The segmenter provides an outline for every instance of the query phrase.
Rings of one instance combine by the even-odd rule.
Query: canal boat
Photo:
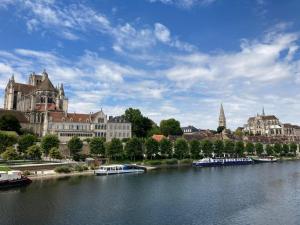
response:
[[[32,181],[27,177],[22,175],[21,171],[0,171],[0,189],[15,187],[25,186],[31,183]]]
[[[120,174],[137,173],[142,173],[146,171],[142,168],[138,166],[134,165],[121,165],[115,164],[117,165],[112,165],[102,166],[97,170],[95,172],[96,175],[109,175]]]
[[[203,159],[193,162],[193,166],[200,167],[210,167],[225,166],[244,165],[246,165],[253,164],[253,160],[250,158],[203,158]]]
[[[252,158],[252,160],[256,163],[268,163],[277,162],[278,160],[278,159],[272,156],[268,156],[270,157],[256,158]]]

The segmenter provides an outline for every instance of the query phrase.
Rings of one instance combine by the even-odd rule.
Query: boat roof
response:
[[[110,165],[107,165],[99,166],[104,168],[115,167],[122,167],[125,165],[119,164],[114,164]]]

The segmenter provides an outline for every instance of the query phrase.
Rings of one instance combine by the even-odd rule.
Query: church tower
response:
[[[219,127],[223,127],[226,128],[226,119],[222,103],[221,104],[220,108],[219,121]]]

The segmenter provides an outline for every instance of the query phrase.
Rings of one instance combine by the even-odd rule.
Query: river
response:
[[[239,224],[246,225],[289,225],[300,225],[300,161],[219,168],[188,168],[159,170],[137,175],[118,175],[98,177],[94,176],[87,176],[35,181],[29,186],[25,188],[21,188],[0,192],[0,225],[125,225],[196,225],[200,224],[215,225],[235,225]]]

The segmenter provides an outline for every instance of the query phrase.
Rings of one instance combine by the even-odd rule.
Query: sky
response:
[[[112,0],[64,0],[0,0],[0,102],[4,100],[4,89],[13,73],[17,82],[26,82],[30,73],[34,72],[39,74],[45,69],[55,85],[63,82],[69,101],[69,112],[96,112],[102,108],[107,115],[121,115],[128,107],[139,108],[147,116],[158,123],[163,119],[174,118],[180,121],[182,126],[193,125],[202,129],[217,129],[220,104],[223,103],[228,127],[233,129],[246,123],[248,118],[261,112],[264,106],[266,114],[274,114],[284,123],[300,124],[300,55],[299,50],[300,42],[300,1],[295,0]]]

